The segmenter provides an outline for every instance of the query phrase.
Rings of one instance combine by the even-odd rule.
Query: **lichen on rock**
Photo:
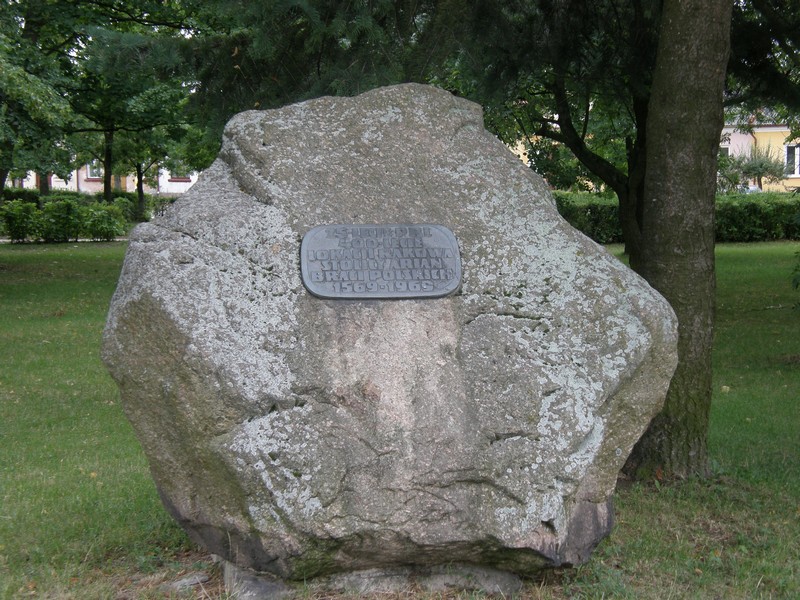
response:
[[[610,503],[618,473],[633,446],[663,402],[676,361],[676,322],[669,305],[638,276],[561,219],[545,183],[483,128],[480,107],[432,87],[405,85],[375,90],[353,98],[322,98],[276,110],[242,113],[229,122],[219,159],[165,215],[134,230],[105,331],[102,355],[121,390],[124,407],[140,439],[164,503],[193,539],[239,566],[293,580],[372,570],[431,569],[454,563],[524,575],[549,566],[582,563],[610,529],[613,517]],[[306,291],[300,278],[299,249],[303,235],[317,225],[336,224],[439,223],[456,234],[464,274],[458,293],[437,299],[343,300],[316,298]]]

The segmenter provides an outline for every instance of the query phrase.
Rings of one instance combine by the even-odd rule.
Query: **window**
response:
[[[719,156],[724,158],[728,158],[730,155],[730,148],[726,146],[721,146],[719,149]]]
[[[791,176],[800,174],[800,165],[798,165],[798,159],[800,159],[800,145],[786,145],[786,174]]]
[[[86,165],[87,179],[103,179],[104,172],[102,164],[99,160],[94,160]]]

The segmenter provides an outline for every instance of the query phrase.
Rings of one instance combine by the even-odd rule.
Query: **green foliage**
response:
[[[793,240],[800,239],[800,225],[795,218],[800,210],[800,197],[783,193],[760,193],[756,194],[725,195],[717,197],[715,230],[717,242],[745,242],[787,239]]]
[[[760,193],[756,194],[717,195],[715,233],[717,242],[747,242],[800,239],[800,196],[783,193]],[[618,204],[614,198],[597,194],[553,191],[559,212],[571,225],[599,243],[615,243],[623,241],[619,223]]]
[[[4,188],[2,191],[2,199],[6,201],[15,200],[20,200],[38,205],[39,205],[40,201],[39,191],[25,188]]]
[[[114,198],[122,198],[131,202],[134,203],[137,201],[137,196],[136,192],[132,192],[120,190],[114,190],[113,194]],[[103,192],[98,192],[92,195],[93,199],[98,202],[103,202],[104,200]]]
[[[800,135],[800,71],[797,67],[797,49],[800,45],[800,13],[792,0],[741,0],[733,3],[733,14],[731,34],[731,59],[728,67],[727,104],[734,109],[729,111],[730,122],[736,122],[745,128],[755,123],[787,123],[795,136]]]
[[[61,202],[68,201],[81,206],[87,206],[94,203],[95,201],[92,195],[74,191],[62,190],[56,190],[45,196],[40,199],[40,204],[50,202]]]
[[[555,191],[553,193],[559,213],[574,227],[595,241],[604,244],[622,242],[622,235],[619,218],[618,202],[612,197],[586,193],[574,193]]]
[[[41,15],[33,16],[43,7],[40,2],[35,8],[16,3],[4,3],[0,11],[0,183],[4,183],[9,172],[15,170],[46,172],[54,172],[63,177],[68,176],[69,153],[62,131],[72,116],[68,100],[59,93],[58,85],[61,75],[60,65],[51,52],[44,50],[43,46],[58,42],[51,36],[52,31],[46,31],[48,20]]]
[[[113,200],[113,206],[117,208],[125,221],[133,223],[137,221],[136,206],[135,194],[133,194],[134,198],[129,197],[127,194],[123,196],[116,194]]]
[[[37,206],[38,194],[28,194],[22,199],[7,200],[0,208],[0,217],[4,226],[4,233],[14,242],[36,241],[53,242],[66,242],[76,240],[81,237],[99,241],[109,241],[126,233],[129,221],[133,223],[134,203],[127,197],[116,198],[113,204],[98,202],[94,196],[75,192],[60,191],[47,197],[41,209]]]
[[[589,191],[602,187],[602,182],[577,160],[567,147],[547,138],[536,138],[525,142],[525,154],[531,168],[544,178],[550,186],[558,190],[583,191]]]
[[[741,171],[735,158],[728,155],[720,154],[718,158],[717,183],[717,194],[725,194],[736,193],[742,191],[743,181],[743,176]]]
[[[114,205],[102,204],[96,204],[88,206],[84,210],[82,228],[83,235],[95,241],[112,241],[118,236],[124,235],[126,231],[126,219],[122,207],[116,203],[118,200],[129,205],[128,201],[124,199],[116,199]]]
[[[786,169],[786,165],[769,146],[765,148],[753,146],[747,155],[732,158],[732,164],[733,168],[739,171],[744,179],[755,179],[759,189],[763,189],[763,183],[773,183],[779,181],[785,177]]]
[[[41,211],[41,230],[40,235],[45,242],[53,242],[57,243],[78,240],[82,229],[83,216],[79,205],[71,199],[57,201],[49,201],[45,203]]]
[[[171,204],[175,202],[177,198],[169,196],[153,196],[148,203],[148,209],[151,215],[160,216],[164,214]]]
[[[629,173],[643,164],[644,136],[637,133],[644,128],[660,15],[655,3],[647,2],[639,4],[603,0],[589,3],[556,3],[548,2],[464,4],[463,10],[454,14],[436,14],[438,20],[450,20],[451,33],[446,39],[460,54],[457,80],[474,81],[470,97],[484,105],[486,126],[508,144],[524,140],[532,149],[531,160],[555,187],[563,187],[562,176],[578,180],[547,160],[554,153],[544,145],[554,142],[572,152],[584,169],[621,195],[627,194]],[[453,82],[454,74],[439,74],[441,81]],[[453,68],[453,61],[442,63],[439,69]]]
[[[4,202],[0,210],[0,214],[5,225],[5,232],[13,242],[23,242],[29,239],[36,239],[40,236],[41,226],[41,214],[36,204],[19,199]]]

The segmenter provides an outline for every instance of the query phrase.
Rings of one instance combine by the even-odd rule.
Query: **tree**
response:
[[[583,165],[602,180],[619,197],[621,223],[631,261],[635,264],[641,252],[640,220],[646,159],[645,135],[650,87],[657,43],[661,3],[656,0],[601,0],[589,3],[576,0],[541,0],[534,2],[520,0],[512,3],[483,3],[450,21],[448,27],[456,31],[453,52],[457,52],[457,63],[467,77],[476,81],[474,98],[487,107],[487,124],[507,143],[521,135],[528,138],[548,138],[566,146]],[[449,15],[440,14],[439,18],[449,20]],[[618,151],[622,139],[624,152]]]
[[[85,123],[72,129],[73,133],[102,133],[102,152],[97,154],[104,168],[104,196],[107,202],[112,200],[112,178],[115,168],[115,138],[124,132],[129,138],[128,149],[132,137],[138,136],[138,154],[146,140],[157,140],[152,130],[167,127],[179,132],[187,93],[180,81],[159,77],[157,56],[160,47],[150,36],[139,31],[129,32],[97,31],[90,44],[80,52],[80,70],[69,88],[70,103],[75,113],[83,117]]]
[[[794,0],[739,0],[734,3],[731,35],[732,45],[728,71],[728,80],[726,100],[730,119],[745,128],[764,120],[773,123],[788,123],[792,131],[792,138],[800,135],[800,26],[800,13]]]
[[[72,118],[68,103],[59,93],[59,85],[63,78],[64,60],[59,51],[70,40],[56,25],[65,23],[66,17],[62,14],[60,19],[48,19],[48,8],[40,2],[3,3],[0,9],[0,189],[4,188],[8,175],[13,171],[35,171],[41,173],[55,172],[66,179],[70,170],[70,151],[63,133],[63,128]]]
[[[657,57],[648,107],[647,132],[647,161],[659,167],[646,169],[644,184],[644,200],[641,223],[642,253],[637,269],[671,304],[679,320],[679,364],[670,386],[665,406],[636,446],[627,466],[628,471],[684,476],[708,473],[706,441],[711,394],[711,353],[713,330],[715,286],[714,265],[714,211],[718,146],[723,122],[723,95],[730,40],[732,0],[664,0]]]
[[[125,3],[78,0],[74,2],[52,2],[48,0],[20,0],[0,5],[0,183],[4,183],[10,169],[43,173],[56,172],[66,179],[70,174],[76,152],[91,145],[91,140],[79,139],[100,132],[104,137],[102,157],[106,172],[105,193],[110,198],[113,164],[113,138],[120,131],[141,131],[162,123],[173,122],[189,91],[163,67],[175,59],[165,54],[164,38],[181,35],[185,27],[183,5],[179,2],[156,0],[133,0]]]
[[[301,2],[263,2],[233,3],[222,0],[206,1],[193,0],[184,4],[191,36],[173,40],[176,56],[182,56],[184,68],[183,77],[193,83],[189,109],[193,122],[208,124],[210,134],[218,140],[225,124],[232,115],[243,110],[273,108],[285,104],[326,94],[345,95],[404,81],[426,80],[427,63],[416,51],[437,2],[433,0],[380,0],[368,2],[339,2],[335,0],[308,0]]]
[[[118,171],[122,176],[134,172],[136,179],[136,187],[137,201],[134,214],[136,221],[145,221],[146,203],[144,187],[146,177],[151,174],[153,179],[157,179],[158,175],[159,164],[169,156],[170,138],[168,131],[163,127],[155,127],[151,129],[134,132],[124,132],[115,139]]]
[[[536,138],[524,141],[525,156],[530,167],[543,177],[547,183],[555,189],[566,190],[570,189],[575,190],[590,191],[598,188],[602,185],[601,181],[584,167],[563,145],[546,138]]]
[[[763,184],[765,180],[768,182],[778,182],[786,176],[786,165],[772,150],[769,146],[765,148],[753,146],[747,155],[739,156],[734,158],[734,165],[741,173],[745,179],[754,179],[759,190],[763,190]]]

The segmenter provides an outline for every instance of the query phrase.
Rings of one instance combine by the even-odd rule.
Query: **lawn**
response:
[[[193,591],[196,597],[221,597],[218,572],[205,555],[193,547],[162,510],[143,456],[119,405],[118,393],[99,359],[99,343],[107,308],[121,266],[124,244],[0,245],[0,598],[153,598],[178,597],[162,585],[199,570],[211,578]],[[526,587],[526,598],[800,598],[800,310],[791,309],[800,297],[790,286],[791,272],[800,244],[770,243],[718,246],[718,299],[713,402],[709,443],[714,476],[670,485],[654,482],[622,486],[616,498],[617,524],[612,536],[602,543],[591,561],[580,568],[553,572]]]

